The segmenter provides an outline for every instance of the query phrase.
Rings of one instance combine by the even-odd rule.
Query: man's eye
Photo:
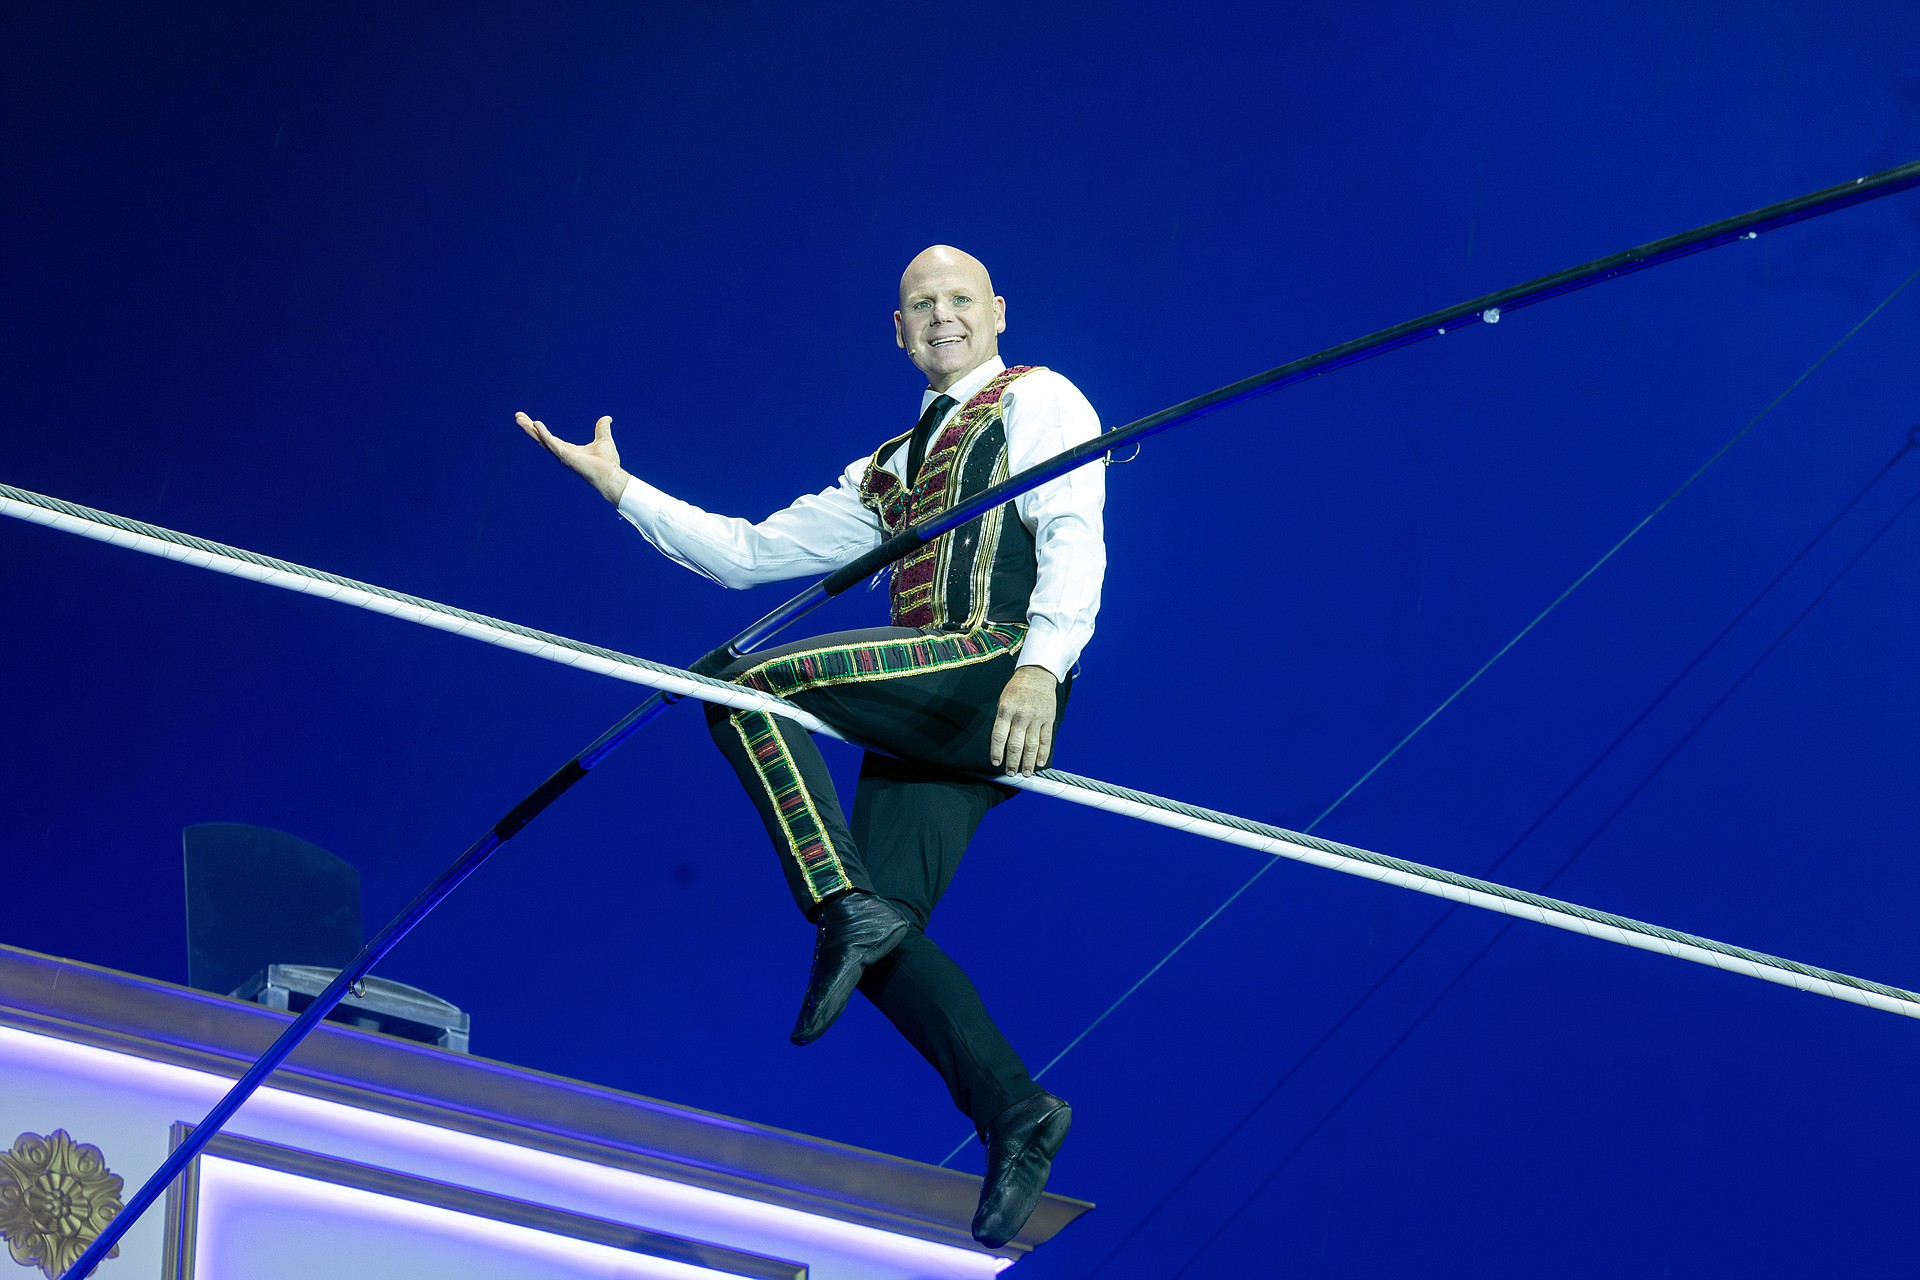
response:
[[[929,308],[931,304],[928,300],[918,300],[913,303],[911,309],[915,311],[923,311]]]
[[[955,295],[954,301],[956,305],[969,305],[973,300],[969,295]]]

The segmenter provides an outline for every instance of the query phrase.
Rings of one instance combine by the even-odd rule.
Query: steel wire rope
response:
[[[1029,777],[1000,778],[1009,785],[1202,836],[1593,936],[1920,1019],[1920,994],[1639,921],[1118,785],[1049,768]],[[527,654],[702,700],[780,715],[811,731],[843,738],[837,730],[789,703],[734,684],[334,575],[0,484],[0,513],[135,550],[446,630]]]
[[[1030,776],[992,776],[1006,785],[1411,890],[1770,981],[1920,1020],[1918,993],[1533,893],[1061,770],[1047,769]],[[144,552],[459,633],[523,653],[714,703],[780,715],[811,731],[866,746],[790,703],[713,677],[640,659],[330,574],[0,484],[0,512]]]
[[[1863,546],[1768,645],[1589,834],[1542,885],[1543,892],[1560,879],[1778,649],[1910,509],[1920,502],[1920,490],[1916,490],[1871,536]],[[1252,1206],[1277,1177],[1394,1056],[1508,934],[1512,926],[1511,920],[1502,922],[1492,936],[1341,1095],[1188,1258],[1169,1280],[1178,1280]]]
[[[1655,519],[1757,427],[1772,411],[1858,334],[1920,276],[1918,267],[1759,411],[1575,579],[1316,816],[1302,831],[1309,835],[1400,752]],[[1234,904],[1277,864],[1270,860],[1261,865],[1032,1076],[1036,1081],[1056,1066]],[[954,1160],[973,1138],[963,1138],[938,1162],[941,1167]]]
[[[1480,874],[1487,877],[1496,873],[1732,634],[1890,473],[1899,462],[1920,448],[1920,425],[1914,426],[1901,446],[1681,670],[1660,690]],[[1280,1093],[1458,912],[1458,907],[1447,907],[1429,924],[1269,1087],[1144,1215],[1139,1215],[1122,1238],[1084,1278],[1093,1280],[1242,1132],[1248,1123]],[[1548,887],[1562,874],[1558,870],[1546,883]]]
[[[1380,882],[1779,983],[1909,1017],[1920,1018],[1920,994],[1503,885],[1060,770],[1047,769],[1030,776],[992,776],[1007,785]],[[633,657],[267,557],[0,484],[0,512],[132,549],[445,629],[527,654],[719,704],[781,715],[803,728],[865,746],[790,703],[719,679]]]
[[[1401,887],[1744,973],[1920,1019],[1920,994],[1452,872],[1065,771],[1047,768],[1031,776],[991,776],[1010,786]],[[720,680],[360,582],[0,484],[0,513],[133,549],[442,629],[548,660],[718,704],[779,715],[810,731],[864,745],[785,700]]]

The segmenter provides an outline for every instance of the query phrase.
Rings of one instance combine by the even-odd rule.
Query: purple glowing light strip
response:
[[[1467,325],[1498,322],[1502,314],[1709,249],[1920,185],[1920,160],[1623,251],[1412,320],[1265,371],[1118,428],[1003,482],[931,520],[904,531],[824,579],[691,665],[694,672],[710,675],[734,657],[758,647],[826,601],[931,540],[1048,481],[1102,457],[1120,445],[1149,438],[1236,404]],[[393,920],[252,1066],[61,1279],[78,1280],[90,1274],[107,1252],[261,1083],[389,950],[505,842],[670,704],[658,694],[628,714],[538,787],[450,866]]]
[[[595,1163],[590,1159],[508,1144],[498,1139],[269,1087],[257,1093],[247,1113],[258,1137],[306,1144],[315,1130],[345,1139],[362,1153],[356,1158],[411,1168],[415,1158],[426,1160],[438,1178],[456,1177],[449,1168],[477,1169],[484,1177],[475,1187],[530,1200],[561,1196],[604,1216],[644,1213],[658,1229],[711,1238],[730,1247],[776,1253],[797,1248],[855,1258],[953,1280],[989,1275],[1010,1261],[961,1248],[649,1174]],[[0,1069],[15,1063],[56,1074],[64,1081],[94,1080],[178,1104],[213,1096],[223,1082],[210,1072],[73,1042],[48,1033],[0,1026]],[[400,1155],[368,1155],[366,1144]]]
[[[196,1250],[195,1280],[228,1280],[224,1272],[206,1267],[207,1245],[224,1236],[231,1246],[234,1228],[225,1221],[230,1215],[252,1222],[264,1211],[314,1211],[363,1223],[371,1221],[416,1239],[422,1236],[449,1238],[504,1254],[546,1259],[580,1275],[626,1274],[646,1280],[723,1280],[729,1274],[704,1266],[637,1254],[612,1245],[576,1239],[458,1211],[225,1159],[210,1153],[200,1173],[199,1244]],[[418,1261],[432,1266],[436,1259],[419,1256]]]

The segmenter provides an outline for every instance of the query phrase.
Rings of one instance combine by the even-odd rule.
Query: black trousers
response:
[[[1016,668],[1025,625],[990,623],[967,633],[942,633],[890,627],[837,633],[748,655],[718,674],[723,678],[787,698],[849,735],[892,753],[868,752],[862,762],[851,820],[844,814],[813,736],[779,717],[706,705],[710,729],[762,816],[796,904],[812,919],[824,898],[848,889],[875,892],[899,906],[916,926],[885,960],[869,968],[859,988],[941,1075],[957,1107],[982,1131],[999,1112],[1039,1091],[962,970],[923,932],[982,817],[1014,791],[964,771],[990,772],[989,739],[1000,692]]]

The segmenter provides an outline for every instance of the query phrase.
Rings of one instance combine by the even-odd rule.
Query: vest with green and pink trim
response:
[[[893,565],[890,587],[892,623],[897,626],[969,631],[986,622],[1025,622],[1036,577],[1035,541],[1008,502],[933,540]],[[926,520],[1008,477],[1006,430],[999,405],[1006,388],[1036,366],[1014,366],[1000,373],[953,414],[929,446],[911,491],[880,460],[898,448],[904,436],[885,442],[871,459],[860,489],[860,501],[876,513],[888,536]]]

